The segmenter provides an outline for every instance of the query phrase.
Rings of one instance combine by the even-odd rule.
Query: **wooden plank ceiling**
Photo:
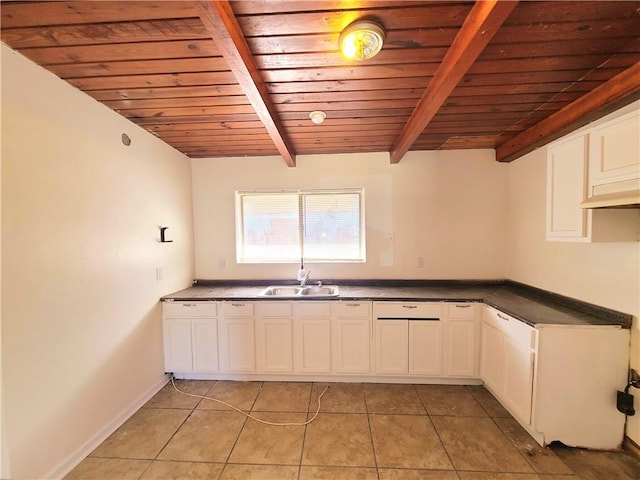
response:
[[[6,44],[191,157],[213,157],[247,155],[281,155],[290,167],[298,154],[390,151],[391,162],[398,162],[408,150],[494,148],[500,161],[508,161],[600,115],[640,98],[640,2],[634,1],[609,2],[583,1],[464,2],[376,0],[354,1],[277,0],[201,1],[111,1],[1,2],[1,38]],[[365,62],[347,60],[338,50],[338,35],[350,23],[359,18],[376,19],[386,30],[384,49],[374,58]],[[328,116],[322,125],[313,125],[308,116],[312,110],[322,110]]]

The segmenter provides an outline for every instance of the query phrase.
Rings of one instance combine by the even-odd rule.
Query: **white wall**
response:
[[[495,162],[493,150],[476,151],[411,152],[397,165],[391,165],[387,154],[359,154],[299,156],[296,168],[288,168],[279,157],[192,159],[195,231],[196,277],[200,279],[294,279],[298,266],[293,264],[261,265],[236,264],[235,240],[234,193],[238,190],[365,187],[367,259],[365,264],[309,264],[312,280],[348,278],[445,279],[489,279],[504,278],[506,178],[507,166]],[[418,257],[425,258],[424,268],[417,268]],[[393,245],[386,240],[386,233],[394,233]]]
[[[186,157],[2,44],[2,357],[4,462],[2,478],[43,478],[63,473],[98,440],[133,412],[129,411],[157,389],[163,380],[162,338],[159,296],[188,286],[194,275],[190,162]],[[168,233],[175,243],[159,244],[159,225],[170,227]],[[133,141],[127,148],[120,140],[125,131]],[[156,282],[156,267],[163,267],[163,280]]]
[[[640,243],[593,243],[545,242],[546,168],[546,147],[542,147],[509,164],[508,253],[507,278],[571,297],[634,315],[634,324],[632,330],[631,366],[640,372],[640,326],[638,319],[640,312]],[[640,444],[640,415],[628,418],[627,436]],[[640,412],[640,392],[631,390],[635,397],[635,409]]]

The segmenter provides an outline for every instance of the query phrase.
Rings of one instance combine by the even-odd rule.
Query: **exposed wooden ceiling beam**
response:
[[[496,150],[496,160],[502,162],[509,162],[584,125],[597,118],[635,100],[640,98],[640,62],[637,63],[571,103],[527,130],[501,145]]]
[[[409,119],[393,145],[390,152],[391,164],[399,162],[432,119],[457,85],[471,67],[480,54],[518,3],[517,1],[494,0],[490,1],[479,0],[474,5],[422,96]]]
[[[228,0],[197,0],[196,5],[196,10],[207,30],[216,43],[245,94],[248,98],[266,129],[276,147],[288,166],[295,167],[295,154],[286,137],[282,125],[270,100],[267,88],[256,65],[243,33]]]

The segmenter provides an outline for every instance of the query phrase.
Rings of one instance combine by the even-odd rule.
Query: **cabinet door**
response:
[[[192,342],[193,350],[193,370],[199,372],[218,371],[219,367],[218,358],[218,344],[217,319],[193,319],[191,325]]]
[[[338,373],[369,373],[370,369],[370,319],[360,319],[338,318],[332,320],[332,366],[334,371]]]
[[[406,320],[375,320],[375,364],[377,373],[388,374],[406,374],[408,371],[408,362],[409,354],[408,350],[409,322]]]
[[[446,372],[447,376],[453,376],[472,377],[476,376],[476,367],[477,349],[476,345],[477,333],[477,322],[473,320],[466,320],[450,319],[447,323],[447,365]]]
[[[532,394],[533,385],[534,363],[535,355],[533,351],[513,341],[508,337],[506,337],[504,343],[505,360],[504,385],[503,397],[505,402],[515,416],[517,416],[523,423],[529,424],[531,420]]]
[[[580,207],[580,203],[586,198],[587,188],[588,135],[582,134],[552,145],[548,147],[547,172],[547,202],[546,235],[548,240],[568,240],[583,239],[587,237],[587,210]]]
[[[442,375],[442,322],[438,320],[431,321],[409,321],[409,373],[436,376]]]
[[[602,125],[593,129],[590,135],[590,149],[591,157],[589,163],[590,173],[590,181],[592,185],[638,179],[640,175],[640,143],[639,139],[640,125],[640,114],[637,110],[619,118],[609,121]]]
[[[222,366],[224,371],[231,372],[251,372],[255,371],[255,349],[254,318],[225,318],[221,320],[220,342],[221,355],[223,362]]]
[[[258,370],[268,372],[289,372],[293,371],[292,326],[291,318],[265,318],[257,320],[256,345],[256,351],[258,355]]]
[[[330,337],[331,325],[331,320],[328,318],[299,318],[295,320],[294,327],[295,365],[295,370],[299,372],[312,373],[329,373],[331,370],[331,341]]]
[[[193,370],[192,355],[192,344],[191,319],[187,318],[172,318],[163,320],[164,350],[165,372],[189,372]]]
[[[482,329],[481,368],[481,377],[484,383],[497,395],[502,395],[504,388],[504,370],[505,366],[504,339],[504,334],[494,326],[486,322],[483,322]]]

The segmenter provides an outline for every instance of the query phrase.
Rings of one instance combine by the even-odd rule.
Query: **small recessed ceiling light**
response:
[[[359,20],[354,22],[345,28],[340,35],[339,40],[339,46],[342,53],[348,58],[361,61],[370,59],[375,56],[382,48],[385,37],[385,32],[382,26],[375,22],[366,20]]]
[[[312,111],[309,115],[309,116],[311,120],[314,124],[318,125],[323,123],[326,117],[326,113],[322,111]]]

